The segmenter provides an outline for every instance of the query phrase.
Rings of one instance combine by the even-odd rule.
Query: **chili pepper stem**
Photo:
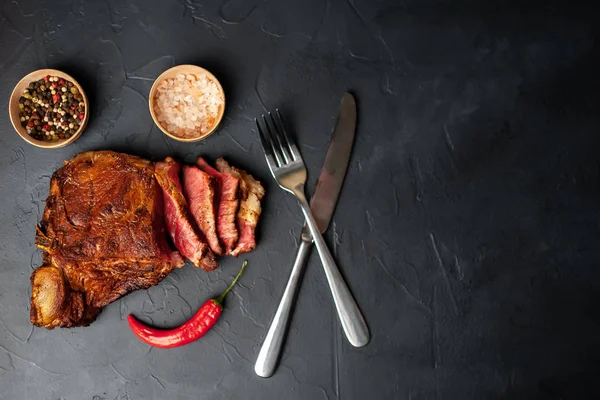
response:
[[[218,297],[212,300],[215,302],[220,305],[221,305],[223,300],[228,293],[233,287],[241,276],[247,264],[247,261],[244,261],[240,270],[237,275],[227,289]]]

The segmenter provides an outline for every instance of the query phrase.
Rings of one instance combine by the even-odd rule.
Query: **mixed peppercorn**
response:
[[[19,99],[20,117],[21,124],[26,130],[29,135],[36,139],[46,141],[53,141],[69,138],[75,134],[84,120],[86,111],[82,95],[73,83],[60,77],[47,75],[45,78],[31,82]]]

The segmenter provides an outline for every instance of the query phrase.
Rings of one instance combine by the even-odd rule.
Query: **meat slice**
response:
[[[220,173],[207,163],[202,157],[198,157],[196,164],[202,171],[217,179],[216,201],[218,205],[217,216],[217,233],[224,246],[224,251],[227,255],[234,249],[238,239],[238,232],[235,221],[240,202],[239,195],[239,191],[240,179],[228,173]]]
[[[42,219],[37,228],[35,243],[43,252],[43,265],[31,274],[32,289],[30,316],[32,324],[50,329],[58,327],[86,326],[93,322],[104,306],[137,289],[145,289],[158,283],[170,272],[184,264],[183,258],[168,242],[164,225],[162,193],[154,177],[154,166],[148,161],[134,156],[107,151],[93,151],[79,154],[54,173],[50,182],[50,189]]]
[[[229,165],[223,158],[219,158],[216,162],[217,170],[222,173],[230,174],[236,177],[240,180],[240,186],[241,198],[239,211],[236,216],[236,220],[239,232],[239,239],[236,246],[229,254],[236,256],[241,253],[253,250],[256,246],[255,231],[261,211],[261,206],[260,201],[263,197],[265,192],[261,184],[245,171],[241,170]]]
[[[175,245],[182,255],[189,259],[195,266],[200,267],[208,271],[216,269],[218,265],[214,254],[204,240],[199,234],[196,229],[189,211],[188,204],[184,196],[179,178],[180,164],[168,156],[164,161],[156,163],[155,168],[155,175],[158,182],[162,189],[163,193],[166,227]]]
[[[222,250],[217,233],[216,214],[216,209],[218,205],[215,201],[215,192],[217,185],[216,179],[194,166],[186,166],[183,167],[183,192],[188,202],[190,211],[199,228],[204,235],[210,247],[215,254],[222,254]]]

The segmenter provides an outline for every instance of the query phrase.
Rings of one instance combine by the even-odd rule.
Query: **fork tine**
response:
[[[269,138],[267,138],[260,125],[258,119],[255,119],[255,121],[261,141],[261,142],[265,155],[268,164],[271,169],[277,166],[274,157],[273,147],[272,146]],[[272,163],[275,164],[276,165],[272,165]]]
[[[271,147],[270,144],[265,136],[263,131],[259,123],[257,118],[255,118],[255,121],[259,135],[264,152],[267,155],[273,155],[273,152]]]
[[[274,128],[274,135],[279,145],[284,158],[286,163],[290,163],[293,159],[287,143],[282,142],[282,132],[281,127],[277,124],[273,115],[271,112],[268,112],[272,124]],[[284,139],[285,141],[285,136]]]
[[[268,123],[265,115],[263,113],[262,118],[264,123],[266,134],[265,132],[265,137],[270,144],[270,147],[274,155],[278,167],[285,165],[284,159],[273,139],[274,135]]]
[[[294,142],[289,138],[285,129],[279,109],[276,109],[275,113],[277,117],[276,119],[278,123],[280,132],[282,132],[284,139],[289,150],[292,156],[294,161],[302,160],[300,153],[297,148]]]

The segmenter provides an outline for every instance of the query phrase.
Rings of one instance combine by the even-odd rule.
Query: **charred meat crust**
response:
[[[43,250],[43,265],[32,273],[31,323],[50,328],[57,327],[87,326],[93,321],[103,306],[136,289],[147,288],[156,284],[175,268],[181,267],[184,261],[165,239],[161,193],[154,176],[153,163],[134,156],[107,151],[81,153],[65,163],[52,177],[49,194],[41,221],[36,228],[36,246]]]

